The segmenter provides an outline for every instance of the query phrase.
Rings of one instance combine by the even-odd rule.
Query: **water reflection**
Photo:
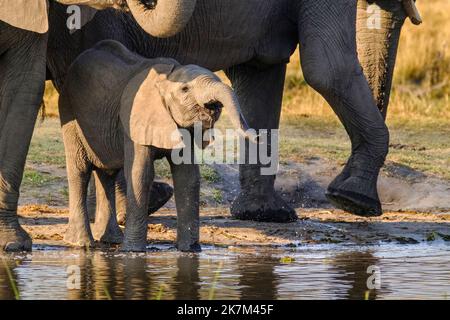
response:
[[[351,252],[347,252],[336,255],[333,259],[332,265],[336,270],[337,278],[343,282],[348,288],[342,298],[356,300],[365,299],[372,300],[377,299],[378,294],[381,289],[381,274],[380,277],[380,286],[378,289],[376,284],[368,278],[372,275],[376,276],[370,268],[370,267],[374,267],[380,270],[379,263],[379,259],[374,256],[370,251],[355,251]],[[371,285],[369,289],[367,282]]]
[[[0,300],[11,300],[15,299],[14,286],[11,280],[17,278],[14,272],[14,268],[15,262],[10,260],[2,259],[0,262]]]
[[[196,300],[200,299],[200,287],[201,289],[200,281],[199,268],[200,264],[198,255],[189,256],[183,255],[177,258],[177,270],[173,285],[174,294],[174,298],[178,300]]]
[[[333,248],[284,251],[279,250],[246,252],[219,250],[206,250],[197,256],[166,250],[141,254],[126,254],[110,252],[73,250],[45,250],[26,255],[10,255],[1,257],[0,270],[0,299],[15,299],[18,293],[21,299],[208,299],[309,299],[313,298],[334,299],[373,299],[414,297],[442,299],[450,294],[450,246],[427,247],[425,251],[419,246],[395,246],[387,248]],[[367,272],[370,265],[381,269],[381,288],[369,289],[367,283],[371,273]],[[75,266],[79,271],[79,289],[70,289],[68,268]],[[287,255],[291,256],[292,260],[280,259]]]
[[[280,264],[280,258],[276,259],[271,257],[262,258],[254,257],[249,258],[237,258],[237,272],[240,276],[239,281],[239,285],[241,288],[241,299],[250,300],[272,300],[278,298],[277,289],[279,282],[278,276],[275,273],[275,266]]]

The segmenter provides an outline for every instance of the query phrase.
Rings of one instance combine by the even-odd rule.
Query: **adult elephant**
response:
[[[160,56],[175,58],[183,64],[194,63],[213,70],[225,70],[239,97],[243,112],[251,127],[258,129],[278,129],[282,97],[287,62],[299,43],[303,71],[306,81],[327,100],[342,122],[351,139],[352,153],[345,167],[328,188],[327,195],[336,206],[356,214],[366,216],[381,214],[381,207],[376,188],[377,178],[388,151],[389,133],[384,122],[401,28],[408,13],[415,23],[421,22],[413,0],[394,1],[390,0],[266,0],[199,0],[192,18],[183,31],[171,38],[159,39],[144,34],[126,14],[116,14],[110,10],[99,13],[84,29],[72,35],[56,32],[50,33],[48,66],[57,87],[61,85],[68,66],[78,54],[103,39],[113,39],[121,42],[130,49],[148,58]],[[296,213],[274,191],[275,175],[261,175],[261,165],[240,165],[241,193],[232,205],[231,212],[235,218],[262,221],[289,222],[297,219]],[[55,32],[64,22],[64,8],[54,6],[51,16]],[[361,70],[358,52],[366,78]]]
[[[20,227],[17,215],[17,207],[19,192],[25,161],[37,115],[42,99],[46,77],[46,70],[48,35],[48,5],[54,5],[46,0],[0,0],[0,250],[9,250],[14,251],[31,249],[31,240],[27,233]],[[158,37],[169,37],[180,31],[189,20],[195,7],[196,0],[170,0],[146,1],[142,3],[138,0],[69,0],[56,0],[61,3],[90,5],[93,9],[82,5],[78,22],[86,23],[94,16],[94,9],[106,9],[111,8],[129,10],[142,28],[136,27]],[[60,27],[59,32],[69,32],[65,21]],[[64,12],[66,21],[69,16]]]

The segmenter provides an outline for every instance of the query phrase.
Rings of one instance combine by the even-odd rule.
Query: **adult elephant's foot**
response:
[[[356,215],[366,217],[378,216],[382,215],[382,209],[377,190],[377,181],[382,162],[362,156],[363,155],[352,154],[341,173],[331,182],[327,189],[326,196],[329,201],[336,207],[343,210]]]
[[[368,180],[360,177],[355,177],[351,176],[339,184],[332,182],[328,188],[326,194],[326,196],[331,203],[338,208],[348,212],[359,216],[368,217],[378,216],[382,215],[382,209],[378,194],[376,187],[376,179],[372,179]]]
[[[351,173],[351,169],[353,158],[353,153],[349,158],[343,169],[339,175],[335,177],[335,179],[329,184],[328,189],[328,190],[333,189],[337,189],[344,181],[350,177]]]
[[[249,220],[263,222],[268,222],[287,223],[295,221],[299,218],[298,217],[294,209],[289,206],[276,192],[272,192],[267,195],[263,195],[251,193],[243,192],[235,199],[231,207],[231,213],[234,218],[242,220]]]
[[[149,201],[148,213],[149,215],[157,211],[162,207],[170,200],[173,195],[173,187],[166,183],[158,182],[154,181],[150,190]]]
[[[69,225],[64,237],[64,241],[68,244],[75,247],[94,247],[94,240],[92,234],[85,228],[81,228],[69,223]]]
[[[20,226],[16,213],[4,213],[0,212],[0,251],[12,252],[27,251],[31,251],[32,245],[32,241],[30,237],[26,231]]]

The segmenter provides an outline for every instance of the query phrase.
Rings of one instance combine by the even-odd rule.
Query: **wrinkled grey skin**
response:
[[[344,124],[352,139],[352,156],[345,170],[333,184],[337,190],[349,177],[367,169],[370,173],[369,177],[351,179],[364,180],[364,184],[348,186],[377,200],[375,185],[378,171],[387,150],[387,130],[379,116],[375,114],[373,101],[369,101],[365,80],[354,70],[359,70],[354,41],[355,30],[353,12],[356,1],[309,0],[199,0],[195,11],[184,32],[167,39],[158,39],[146,36],[127,14],[118,14],[110,10],[99,12],[85,28],[70,35],[65,28],[66,16],[64,7],[52,4],[50,10],[50,38],[47,63],[49,76],[59,88],[62,84],[68,68],[78,54],[103,39],[115,39],[146,57],[166,56],[174,58],[184,64],[193,63],[215,70],[225,69],[231,79],[239,97],[243,111],[251,127],[278,129],[286,63],[299,42],[302,52],[302,65],[308,82],[328,99]],[[8,247],[16,250],[29,249],[31,241],[19,226],[16,213],[18,195],[25,158],[43,89],[47,35],[38,35],[11,28],[0,22],[0,84],[2,92],[1,121],[0,153],[3,157],[0,162],[1,181],[0,188],[0,248]],[[367,30],[364,23],[359,23],[356,32],[362,65],[379,108],[386,111],[400,29],[406,17],[399,1],[377,0],[382,9],[383,28],[379,30]],[[242,192],[233,204],[231,212],[236,218],[263,221],[289,222],[297,218],[295,212],[274,191],[275,176],[261,176],[258,164],[240,166],[240,180]],[[5,77],[13,74],[24,74],[25,82],[18,78],[5,84]],[[336,86],[345,80],[353,87]],[[358,5],[367,6],[367,0],[359,0]],[[365,54],[375,47],[377,54]],[[366,156],[365,148],[371,150],[370,157]],[[5,122],[6,118],[15,120]]]
[[[17,213],[17,205],[25,161],[38,111],[42,100],[47,71],[46,69],[48,38],[48,33],[41,34],[16,28],[0,20],[0,169],[0,250],[11,251],[31,250],[32,240],[19,224]],[[157,36],[166,37],[174,34],[182,29],[189,19],[195,6],[195,0],[159,0],[160,4],[150,10],[146,10],[135,0],[129,0],[129,9],[145,30]],[[123,8],[126,1],[117,1],[105,0],[107,6]],[[58,30],[68,34],[65,20]],[[78,3],[74,0],[59,0],[60,2],[73,4]],[[104,7],[101,0],[95,1],[100,8]],[[114,14],[117,10],[110,9],[109,14]],[[88,0],[80,0],[80,2],[86,4]],[[71,48],[69,43],[65,49]]]
[[[176,36],[168,39],[156,39],[141,33],[127,16],[102,12],[84,29],[70,38],[71,47],[64,56],[52,55],[52,44],[69,43],[67,39],[61,39],[50,34],[49,61],[48,66],[58,87],[63,80],[68,62],[82,50],[91,46],[101,39],[113,38],[146,57],[164,56],[176,59],[182,63],[194,63],[212,70],[225,70],[237,93],[245,116],[251,128],[262,129],[278,129],[286,66],[297,45],[300,44],[301,64],[306,81],[327,100],[342,122],[352,142],[352,154],[344,170],[330,185],[327,196],[335,205],[356,214],[366,216],[382,214],[376,187],[377,178],[388,151],[389,133],[380,110],[386,110],[400,30],[406,16],[400,1],[380,0],[382,29],[369,29],[364,21],[366,1],[359,1],[360,10],[357,24],[357,0],[332,1],[328,0],[238,1],[203,0],[198,2],[192,18],[184,30]],[[262,221],[287,222],[297,220],[296,212],[275,193],[274,186],[275,176],[261,176],[260,165],[240,165],[241,193],[232,205],[231,212],[235,218]],[[370,87],[358,60],[358,51],[361,57],[363,69],[369,79]],[[56,13],[54,24],[59,24]]]
[[[173,187],[166,183],[154,181],[151,186],[149,193],[148,208],[148,214],[150,215],[156,212],[168,202],[173,195]],[[123,174],[123,170],[120,170],[117,174],[115,184],[115,207],[117,215],[117,222],[121,225],[125,225],[126,209],[126,182]],[[102,204],[96,200],[96,195],[95,180],[91,177],[88,190],[87,208],[90,222],[95,222],[95,213],[97,209],[97,206]]]
[[[246,125],[239,112],[239,106],[232,90],[210,71],[193,65],[181,66],[175,60],[165,58],[145,59],[129,51],[118,42],[107,40],[99,43],[79,56],[69,70],[61,94],[59,104],[69,183],[69,201],[70,211],[69,224],[64,241],[76,246],[93,246],[93,239],[108,243],[122,243],[122,233],[117,224],[114,199],[115,175],[123,167],[127,185],[127,213],[122,251],[145,251],[147,242],[147,225],[148,195],[154,174],[154,160],[166,157],[171,165],[178,216],[177,248],[182,251],[199,251],[199,172],[197,164],[173,164],[170,151],[165,144],[172,132],[171,127],[193,129],[194,122],[201,122],[204,129],[211,129],[220,116],[222,106],[237,117],[232,122],[239,128]],[[87,183],[93,169],[96,181],[98,202],[95,225],[91,234],[86,205]],[[163,148],[159,147],[161,142],[149,140],[147,133],[157,127],[157,136],[165,133]],[[158,117],[148,117],[150,123],[142,123],[148,113],[158,113]],[[168,112],[169,130],[165,129],[167,120],[162,118],[162,112]],[[140,119],[134,123],[133,113]],[[133,101],[131,106],[126,101]]]

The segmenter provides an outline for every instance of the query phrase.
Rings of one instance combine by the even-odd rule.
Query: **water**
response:
[[[166,247],[159,247],[160,250],[139,254],[126,254],[114,252],[71,250],[59,247],[35,247],[32,254],[1,255],[0,272],[0,299],[13,299],[20,296],[21,299],[255,299],[450,299],[450,245],[433,243],[414,245],[387,245],[360,247],[336,245],[304,246],[291,249],[225,248],[203,247],[204,251],[199,255],[183,254]],[[367,281],[372,274],[367,271],[371,265],[374,281],[368,281],[372,288],[380,284],[379,288],[368,290]]]

